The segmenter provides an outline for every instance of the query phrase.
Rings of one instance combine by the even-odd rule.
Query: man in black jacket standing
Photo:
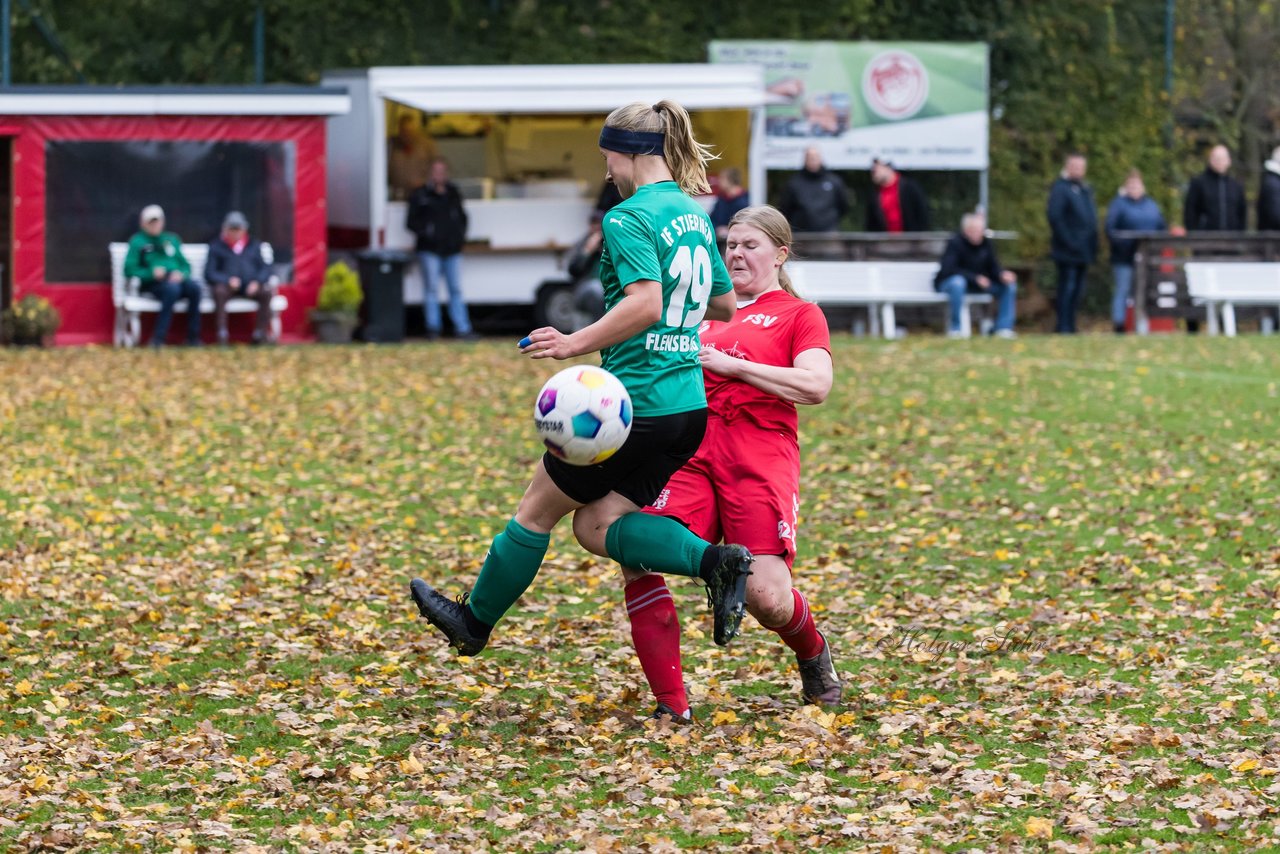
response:
[[[262,243],[249,237],[247,217],[239,211],[232,211],[225,216],[220,237],[210,243],[204,276],[211,287],[214,299],[218,343],[226,345],[229,340],[226,306],[231,298],[251,299],[257,302],[256,322],[252,340],[254,344],[266,343],[269,339],[273,290],[271,282],[271,265],[264,259]]]
[[[1016,278],[1012,271],[1004,269],[999,262],[993,242],[986,235],[985,214],[974,212],[963,215],[960,231],[949,239],[935,278],[935,289],[948,295],[950,304],[948,337],[961,337],[961,318],[966,293],[989,293],[998,305],[994,333],[1001,338],[1015,338],[1014,326],[1016,303]]]
[[[1188,231],[1243,231],[1246,227],[1246,200],[1243,186],[1227,174],[1232,162],[1230,153],[1225,145],[1216,145],[1211,149],[1206,169],[1190,182],[1184,208],[1184,225]]]
[[[839,230],[842,219],[850,207],[847,189],[839,177],[825,168],[820,151],[815,147],[810,147],[805,152],[803,169],[791,177],[785,188],[779,208],[796,232],[827,232]]]
[[[1077,332],[1076,317],[1085,282],[1087,268],[1096,258],[1098,243],[1097,213],[1093,190],[1084,180],[1087,167],[1085,155],[1074,153],[1067,156],[1062,173],[1051,187],[1047,210],[1047,216],[1051,231],[1051,255],[1056,264],[1058,273],[1055,305],[1057,316],[1055,331],[1060,334],[1073,334]]]
[[[930,231],[930,220],[928,200],[920,186],[913,180],[898,172],[888,160],[878,157],[872,160],[871,179],[877,189],[872,193],[868,203],[866,218],[866,230],[870,232],[903,233]]]
[[[475,340],[461,286],[461,251],[465,242],[468,223],[460,192],[449,180],[448,166],[444,160],[437,158],[430,164],[430,175],[426,184],[413,190],[408,203],[407,228],[417,236],[416,248],[422,272],[424,289],[424,315],[428,340],[438,339],[443,331],[438,292],[439,281],[443,276],[448,290],[449,312],[455,335],[464,340]]]

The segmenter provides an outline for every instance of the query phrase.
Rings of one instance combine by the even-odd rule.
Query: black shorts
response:
[[[654,417],[635,417],[627,441],[613,456],[599,464],[584,466],[571,465],[547,452],[543,457],[544,465],[552,480],[563,493],[575,501],[586,505],[614,491],[641,507],[651,504],[658,496],[671,476],[693,457],[700,445],[707,426],[707,409],[702,409]]]

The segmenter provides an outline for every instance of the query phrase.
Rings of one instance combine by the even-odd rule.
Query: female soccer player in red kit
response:
[[[797,656],[805,701],[820,704],[838,703],[842,690],[825,637],[818,631],[805,596],[792,586],[791,568],[796,552],[800,467],[797,404],[822,404],[831,388],[833,376],[828,326],[821,309],[797,296],[784,269],[792,241],[791,228],[781,213],[769,205],[743,209],[730,220],[726,257],[739,308],[732,321],[703,323],[701,359],[710,415],[704,439],[695,457],[674,475],[646,512],[673,517],[707,541],[743,543],[755,557],[747,587],[747,608],[760,624],[776,633]],[[680,662],[680,631],[673,600],[662,575],[624,567],[626,602],[636,651],[659,706],[654,716],[691,717]]]

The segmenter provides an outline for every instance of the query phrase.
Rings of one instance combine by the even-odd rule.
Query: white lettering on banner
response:
[[[771,316],[763,314],[753,314],[744,318],[742,322],[746,323],[750,323],[767,328],[777,321],[777,316]]]
[[[647,333],[645,341],[645,349],[660,352],[696,352],[699,348],[699,343],[697,339],[688,335],[675,335],[669,334]]]

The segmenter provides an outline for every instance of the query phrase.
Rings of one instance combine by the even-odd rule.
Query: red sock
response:
[[[649,684],[658,702],[664,704],[677,714],[684,714],[689,708],[683,678],[680,647],[680,627],[673,599],[661,574],[649,574],[629,583],[625,589],[625,598],[634,646]]]
[[[796,654],[799,660],[809,660],[821,654],[825,642],[818,632],[806,599],[797,589],[793,588],[794,611],[791,620],[785,625],[778,627],[766,627],[778,634],[781,638]]]

